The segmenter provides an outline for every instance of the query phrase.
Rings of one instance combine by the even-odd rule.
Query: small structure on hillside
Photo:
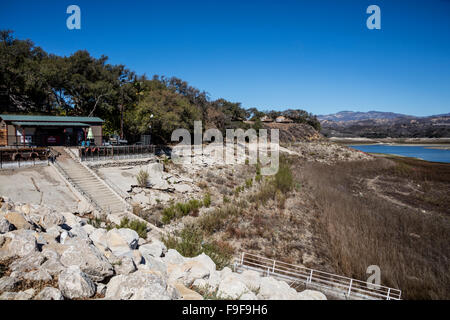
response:
[[[290,119],[284,116],[278,116],[275,120],[275,122],[280,123],[293,123],[293,120]]]
[[[259,120],[262,122],[268,123],[269,122],[273,122],[273,119],[266,115],[264,116]]]
[[[102,145],[102,128],[103,120],[96,117],[49,116],[0,114],[0,146],[36,146],[79,145],[83,140],[90,139],[97,145]]]

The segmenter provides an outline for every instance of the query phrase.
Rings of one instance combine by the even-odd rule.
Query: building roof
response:
[[[264,116],[260,119],[260,121],[265,122],[273,122],[273,119],[269,117],[266,115]]]
[[[290,123],[294,121],[284,116],[278,116],[275,121],[278,122],[283,122],[287,123],[285,122]]]
[[[94,123],[100,123],[105,121],[100,118],[96,117],[86,117],[64,116],[51,116],[29,115],[22,115],[4,114],[0,114],[0,118],[6,121],[12,121],[23,122],[27,121],[40,122],[71,122]]]
[[[12,122],[13,125],[24,126],[48,126],[77,127],[88,127],[91,125],[89,124],[78,122],[35,122],[31,121],[19,122],[14,122],[16,121]]]

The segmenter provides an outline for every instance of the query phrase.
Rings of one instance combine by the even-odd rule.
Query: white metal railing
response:
[[[292,287],[303,284],[309,287],[313,287],[342,296],[348,299],[365,299],[388,300],[401,300],[401,290],[346,277],[283,262],[244,252],[242,252],[240,258],[235,260],[235,267],[239,272],[239,269],[246,269],[255,270],[269,276],[275,277],[290,283]]]

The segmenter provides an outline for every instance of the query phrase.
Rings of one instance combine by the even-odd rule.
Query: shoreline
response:
[[[379,138],[371,139],[373,138],[355,137],[331,137],[327,140],[340,144],[347,145],[375,145],[380,144],[391,145],[395,145],[402,146],[400,145],[411,146],[416,146],[443,147],[450,147],[450,138]]]

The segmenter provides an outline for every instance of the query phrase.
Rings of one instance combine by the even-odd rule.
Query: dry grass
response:
[[[403,290],[403,297],[409,299],[450,299],[450,279],[448,273],[450,250],[450,225],[449,216],[434,212],[425,213],[406,207],[398,206],[363,187],[365,179],[380,175],[383,180],[389,178],[391,187],[395,188],[395,182],[400,186],[410,181],[430,184],[443,183],[450,184],[450,166],[429,164],[422,162],[398,159],[394,162],[384,159],[379,159],[371,161],[343,163],[332,166],[317,164],[308,164],[297,169],[298,177],[308,185],[318,207],[317,214],[316,232],[324,243],[335,271],[344,275],[367,280],[366,269],[369,265],[378,265],[381,270],[382,284]],[[417,201],[416,197],[411,193],[409,201]],[[361,192],[362,196],[355,195],[355,190]],[[448,197],[444,206],[450,206]]]

